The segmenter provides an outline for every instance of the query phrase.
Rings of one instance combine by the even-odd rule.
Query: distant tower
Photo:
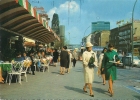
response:
[[[59,28],[60,31],[60,35],[58,35],[62,38],[66,37],[65,36],[65,26],[64,25],[60,25]]]
[[[57,35],[61,35],[59,33],[59,19],[58,14],[54,13],[52,21],[52,29]]]

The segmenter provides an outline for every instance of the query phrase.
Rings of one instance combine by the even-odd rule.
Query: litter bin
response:
[[[124,65],[125,66],[131,66],[132,62],[131,64],[131,57],[122,57],[122,62]]]

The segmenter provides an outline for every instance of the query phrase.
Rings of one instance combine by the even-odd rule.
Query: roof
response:
[[[0,2],[0,29],[3,30],[22,36],[35,40],[45,43],[49,43],[54,41],[55,40],[60,40],[58,36],[52,30],[48,25],[47,21],[42,18],[40,14],[37,13],[36,9],[32,7],[28,0],[3,0],[1,1]]]

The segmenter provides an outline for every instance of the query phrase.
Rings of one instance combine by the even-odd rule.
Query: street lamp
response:
[[[69,34],[69,46],[70,44],[70,32]]]
[[[137,0],[136,0],[133,7],[132,14],[132,23],[131,36],[132,48],[132,68],[133,66],[133,48],[134,50],[133,41],[133,23],[134,11]]]
[[[126,46],[127,52],[128,54],[128,44],[126,40],[122,37],[121,38],[126,42],[127,48]],[[119,35],[118,37],[120,37]]]
[[[91,27],[91,25],[87,27],[84,33],[83,38],[85,37],[85,32],[86,34],[87,29]],[[82,44],[83,46],[83,42],[84,42],[82,39]]]

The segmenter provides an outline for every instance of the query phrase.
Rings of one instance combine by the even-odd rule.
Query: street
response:
[[[68,100],[66,99],[73,100],[87,100],[91,99],[96,100],[140,100],[140,68],[134,68],[136,67],[129,69],[128,67],[125,69],[118,68],[117,72],[118,72],[117,78],[118,78],[114,83],[114,93],[113,97],[110,97],[110,94],[107,92],[108,88],[108,83],[106,80],[106,85],[102,85],[102,78],[98,76],[97,77],[96,71],[97,73],[97,68],[95,68],[94,73],[94,80],[93,85],[94,97],[90,97],[89,94],[89,90],[87,87],[88,93],[84,93],[83,91],[84,81],[83,69],[82,62],[78,61],[76,65],[76,67],[71,68],[70,73],[66,73],[65,75],[61,75],[59,74],[59,70],[60,68],[58,63],[57,67],[50,66],[50,68],[49,72],[35,72],[35,75],[28,74],[28,82],[25,82],[25,78],[23,75],[22,78],[23,80],[21,85],[18,83],[11,83],[11,85],[7,84],[0,84],[0,89],[1,93],[0,94],[1,100],[5,99],[12,100],[22,100],[20,99],[27,100],[49,100],[47,99],[56,100]]]

